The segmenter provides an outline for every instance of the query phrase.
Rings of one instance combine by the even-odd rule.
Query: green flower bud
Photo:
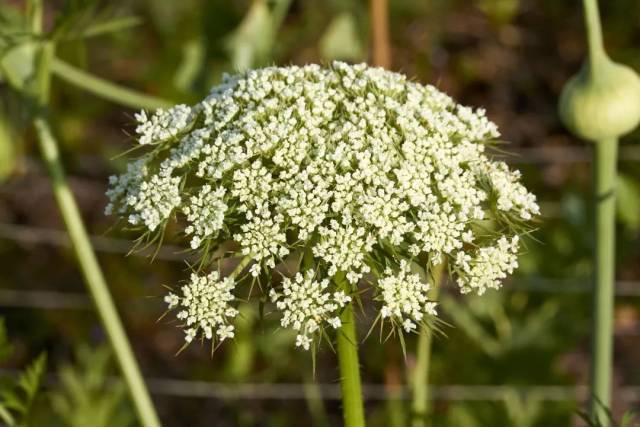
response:
[[[603,54],[595,61],[587,61],[578,74],[567,83],[561,95],[559,105],[560,116],[565,125],[578,136],[587,140],[595,141],[605,139],[616,138],[633,130],[640,121],[640,79],[634,70],[626,66],[615,63]]]

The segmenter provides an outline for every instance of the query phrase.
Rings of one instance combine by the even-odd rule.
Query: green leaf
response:
[[[618,219],[629,229],[634,232],[640,230],[640,186],[632,177],[619,173],[617,178],[616,197]]]
[[[364,59],[364,50],[359,37],[359,33],[356,22],[354,18],[351,14],[345,12],[338,15],[332,20],[319,43],[319,48],[322,58],[326,60],[335,60],[333,59],[343,60],[360,61]]]
[[[0,184],[4,181],[7,176],[9,176],[15,167],[18,154],[18,136],[15,130],[15,124],[10,118],[8,114],[9,113],[0,103]],[[0,360],[2,360],[2,334],[0,330]]]
[[[226,46],[230,53],[232,62],[235,69],[242,71],[262,64],[266,62],[271,50],[273,38],[271,16],[267,3],[263,0],[255,0],[246,15],[236,30],[227,39]]]
[[[16,426],[27,426],[31,413],[31,409],[41,385],[46,366],[46,354],[43,353],[27,368],[23,374],[19,376],[15,383],[0,391],[0,418],[11,427]]]
[[[182,47],[182,60],[178,68],[175,73],[173,81],[175,86],[181,90],[186,91],[190,89],[201,70],[204,64],[206,52],[205,44],[203,38],[197,37],[186,42]]]
[[[38,43],[34,41],[25,41],[21,43],[10,47],[5,50],[0,58],[0,71],[7,82],[16,90],[21,91],[27,89],[35,77],[37,51]]]
[[[138,16],[125,16],[123,17],[118,17],[106,19],[89,24],[87,27],[78,31],[76,37],[81,38],[88,38],[124,31],[140,25],[142,21]]]
[[[631,427],[633,426],[632,422],[636,421],[635,413],[629,411],[624,413],[622,419],[620,423],[620,427]]]
[[[132,425],[135,417],[126,399],[126,390],[123,382],[119,379],[110,378],[114,370],[112,365],[110,352],[107,346],[103,346],[93,349],[83,346],[76,350],[76,363],[63,366],[59,370],[60,385],[49,394],[53,410],[66,427],[81,427],[90,425],[93,427],[124,426]]]
[[[501,355],[504,349],[496,338],[486,331],[482,323],[477,317],[472,314],[471,310],[459,303],[453,298],[444,294],[441,300],[442,308],[451,316],[454,326],[458,327],[466,333],[468,337],[478,345],[485,353],[494,357]]]

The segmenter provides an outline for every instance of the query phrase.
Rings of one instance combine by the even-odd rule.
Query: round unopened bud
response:
[[[640,79],[634,70],[626,66],[615,63],[606,57],[602,57],[593,65],[585,63],[580,72],[567,83],[560,97],[559,110],[561,119],[568,128],[579,137],[593,141],[619,137],[633,130],[640,121]]]

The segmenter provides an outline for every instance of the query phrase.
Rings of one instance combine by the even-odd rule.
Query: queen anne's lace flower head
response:
[[[318,334],[325,324],[329,325],[335,329],[341,327],[341,321],[338,316],[339,312],[352,299],[341,290],[330,292],[329,287],[330,279],[324,279],[319,281],[315,280],[315,273],[311,270],[307,270],[304,276],[300,273],[296,274],[294,280],[284,278],[281,291],[272,288],[270,292],[270,299],[275,303],[278,310],[282,311],[281,327],[290,327],[297,332],[296,346],[308,350],[313,340],[313,336]]]
[[[213,339],[215,335],[219,341],[234,337],[234,327],[231,323],[239,311],[230,304],[235,298],[231,292],[235,285],[233,278],[220,279],[219,272],[215,271],[206,276],[200,276],[195,273],[191,275],[190,282],[181,288],[181,295],[170,293],[164,298],[170,309],[178,309],[177,318],[183,321],[185,326],[186,341],[190,342],[201,332],[206,339]]]
[[[271,292],[276,307],[283,313],[282,324],[298,331],[297,345],[305,349],[325,324],[338,328],[340,311],[349,298],[330,281],[335,275],[345,276],[352,292],[363,278],[371,282],[383,317],[411,332],[427,316],[435,316],[435,305],[426,298],[429,286],[408,270],[411,263],[425,267],[447,262],[462,292],[481,292],[494,287],[517,267],[518,234],[539,211],[534,196],[521,185],[519,173],[490,158],[485,148],[500,135],[495,125],[486,118],[484,110],[461,106],[434,87],[409,81],[402,75],[378,68],[334,62],[327,69],[316,65],[264,68],[225,78],[204,100],[193,106],[179,105],[170,109],[136,115],[138,143],[152,148],[131,164],[123,175],[110,178],[108,214],[117,214],[147,232],[161,231],[169,220],[179,219],[192,248],[208,256],[224,242],[234,241],[240,255],[251,260],[250,277],[268,276],[285,259],[311,258],[311,268],[281,282],[282,289]],[[234,282],[207,275],[183,287],[184,298],[172,294],[167,301],[186,322],[188,341],[201,332],[206,338],[230,336]]]
[[[390,268],[385,269],[384,276],[380,277],[377,284],[380,290],[379,300],[383,303],[380,313],[383,319],[388,318],[402,325],[406,332],[410,332],[416,329],[418,323],[420,323],[426,315],[436,316],[436,312],[435,308],[436,304],[428,299],[428,293],[430,289],[430,285],[421,280],[419,275],[411,272],[407,261],[401,260],[398,273],[394,273]]]

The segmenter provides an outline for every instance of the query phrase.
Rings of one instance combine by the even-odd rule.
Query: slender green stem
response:
[[[593,298],[593,329],[594,333],[591,366],[591,380],[592,394],[590,404],[591,417],[597,417],[604,425],[608,424],[605,411],[610,406],[611,394],[613,339],[613,324],[615,261],[615,188],[618,141],[614,139],[597,141],[594,145],[594,180],[595,210],[595,280]]]
[[[287,13],[290,7],[292,0],[278,0],[273,7],[271,17],[271,21],[272,33],[271,35],[272,39],[275,39],[277,34],[281,27],[283,23]]]
[[[429,385],[429,373],[432,337],[433,333],[427,328],[423,326],[420,329],[417,345],[416,364],[411,380],[412,392],[412,427],[422,427],[426,426],[430,408]],[[432,272],[433,286],[430,297],[433,301],[438,299],[439,287],[442,278],[444,267],[444,263],[434,267]]]
[[[360,371],[357,340],[353,307],[353,303],[349,303],[345,308],[340,316],[342,325],[337,335],[337,352],[339,361],[344,423],[345,427],[365,427],[364,407],[362,396]],[[350,293],[349,285],[343,273],[338,273],[334,278],[337,287],[346,291],[344,292]]]
[[[589,63],[593,71],[602,57],[607,56],[604,49],[600,18],[597,1],[598,0],[583,0],[585,25],[587,30],[589,54]]]
[[[54,58],[52,64],[52,71],[59,77],[69,83],[94,94],[100,97],[131,108],[153,109],[170,107],[172,103],[162,99],[140,93],[94,76],[71,65],[59,59]]]
[[[27,16],[29,20],[29,25],[32,32],[38,34],[41,32],[43,19],[43,0],[31,0],[26,2],[27,6]]]
[[[312,378],[305,376],[304,383],[304,394],[306,403],[312,418],[312,427],[329,427],[330,423],[328,419],[326,409],[319,386]]]
[[[77,259],[97,311],[110,342],[128,388],[140,421],[146,427],[158,427],[160,424],[132,351],[101,270],[92,248],[73,195],[69,187],[60,159],[56,141],[45,118],[40,115],[35,118],[34,123],[42,156],[47,167],[52,180],[54,194],[69,235]]]
[[[131,397],[140,422],[145,427],[159,427],[160,423],[127,338],[91,244],[72,192],[69,186],[59,154],[57,142],[47,121],[46,112],[49,103],[51,71],[56,46],[50,41],[44,41],[38,58],[36,79],[28,94],[31,98],[34,118],[33,123],[35,128],[42,157],[51,179],[55,199],[67,229],[78,263],[100,319],[107,335]],[[34,6],[32,21],[34,33],[42,34],[42,5],[40,0],[33,2]]]
[[[243,257],[238,264],[234,269],[229,275],[229,277],[234,278],[238,276],[250,262],[252,260],[252,256],[250,255],[246,255],[248,256]]]

